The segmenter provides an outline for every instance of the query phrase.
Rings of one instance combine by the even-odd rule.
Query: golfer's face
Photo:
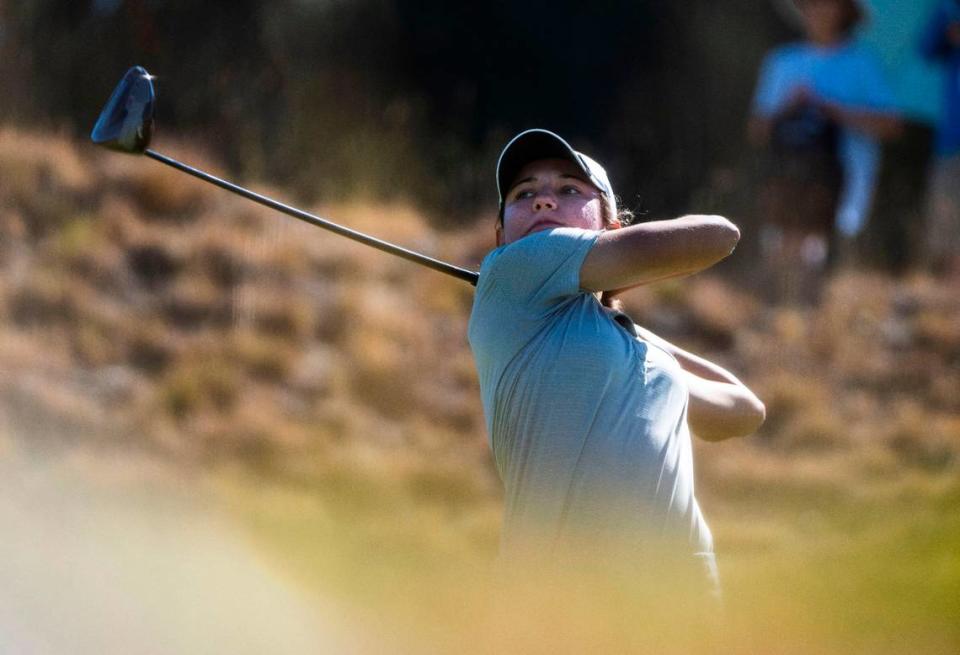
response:
[[[575,227],[592,230],[603,229],[600,192],[590,183],[573,163],[562,159],[537,160],[522,168],[505,198],[502,238],[504,243],[510,243],[535,232],[555,227]]]

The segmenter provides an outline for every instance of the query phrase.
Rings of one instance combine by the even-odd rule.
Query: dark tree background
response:
[[[293,0],[196,3],[189,0],[38,0],[13,3],[0,1],[0,82],[7,91],[0,108],[0,120],[85,135],[119,77],[130,64],[141,64],[158,77],[158,144],[167,136],[198,140],[224,158],[236,176],[271,179],[306,200],[363,194],[375,198],[408,197],[431,209],[439,224],[468,220],[494,206],[492,170],[499,148],[515,131],[535,125],[555,129],[608,166],[625,203],[656,216],[697,207],[702,212],[737,203],[738,177],[746,172],[743,126],[757,68],[764,50],[792,35],[770,2],[753,0],[550,1],[450,3],[437,0]]]

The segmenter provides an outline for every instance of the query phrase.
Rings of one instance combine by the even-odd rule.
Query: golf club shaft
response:
[[[458,267],[339,225],[322,218],[287,205],[197,169],[150,149],[146,149],[143,153],[155,160],[241,196],[315,226],[328,230],[369,246],[463,280],[476,286],[479,273]]]

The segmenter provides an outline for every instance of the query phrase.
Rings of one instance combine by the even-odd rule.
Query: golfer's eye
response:
[[[525,199],[533,197],[534,193],[533,189],[523,189],[516,192],[514,199],[519,200]]]
[[[581,193],[580,189],[575,186],[571,185],[567,185],[562,187],[560,191],[562,195],[578,195]]]

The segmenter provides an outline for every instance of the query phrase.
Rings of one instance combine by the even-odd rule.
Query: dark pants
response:
[[[923,242],[924,214],[927,183],[933,149],[933,128],[920,123],[908,122],[901,138],[884,145],[883,160],[871,216],[859,240],[859,249],[865,262],[891,272],[900,273],[919,262]]]

